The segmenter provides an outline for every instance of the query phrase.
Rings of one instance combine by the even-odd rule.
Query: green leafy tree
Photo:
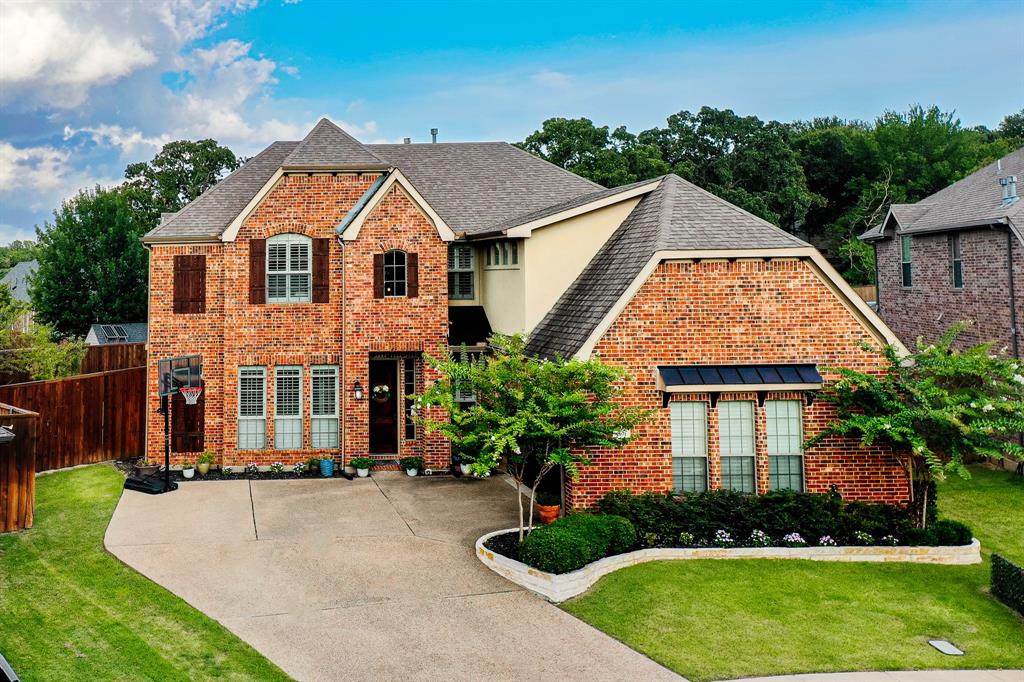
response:
[[[147,254],[139,239],[153,224],[147,209],[148,197],[138,188],[123,186],[118,188],[82,191],[54,212],[54,221],[37,230],[42,248],[39,254],[39,268],[33,279],[30,295],[38,320],[52,327],[59,337],[84,336],[91,324],[102,321],[113,322],[145,320],[147,311]]]
[[[35,241],[27,240],[14,240],[9,244],[4,246],[0,246],[0,271],[6,271],[18,263],[33,260],[37,258],[40,247]]]
[[[1020,111],[1009,115],[1003,119],[998,128],[998,136],[1008,142],[1012,148],[1018,148],[1024,144],[1024,108]]]
[[[838,418],[807,443],[812,448],[831,436],[856,437],[866,448],[877,442],[892,444],[912,483],[913,507],[920,527],[927,525],[932,480],[951,474],[970,477],[963,461],[967,455],[1024,460],[1024,449],[1015,438],[1024,431],[1024,368],[1019,361],[992,352],[991,344],[982,344],[958,351],[955,341],[964,326],[955,326],[933,344],[926,345],[919,341],[915,353],[903,358],[893,346],[881,348],[882,371],[876,374],[840,368],[832,370],[839,376],[822,391],[820,398],[836,405]]]
[[[14,327],[20,316],[28,310],[28,305],[14,298],[7,286],[0,286],[0,372],[10,375],[26,375],[32,379],[39,380],[59,378],[77,373],[85,351],[84,343],[76,340],[54,341],[51,328],[34,322],[26,333],[15,331]]]
[[[542,360],[525,354],[525,339],[520,335],[495,335],[490,339],[491,353],[475,361],[462,355],[427,359],[442,377],[417,399],[419,406],[441,408],[441,417],[419,416],[426,429],[444,434],[452,443],[454,450],[471,454],[473,474],[486,475],[503,464],[506,471],[517,484],[515,492],[519,504],[521,541],[526,527],[532,528],[534,503],[537,487],[547,474],[560,467],[569,478],[576,479],[580,467],[589,463],[588,452],[596,448],[620,447],[629,441],[631,430],[650,416],[647,411],[622,406],[616,402],[625,373],[599,360]],[[530,485],[529,519],[527,523],[520,491],[532,464],[539,468]],[[475,402],[467,405],[456,400],[457,390],[474,392]]]
[[[130,164],[124,173],[130,185],[137,187],[152,198],[151,210],[158,216],[160,212],[176,212],[214,185],[226,174],[238,168],[242,162],[231,150],[218,144],[214,139],[195,141],[183,140],[167,143],[151,161]]]

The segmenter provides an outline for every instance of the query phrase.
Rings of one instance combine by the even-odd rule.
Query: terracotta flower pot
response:
[[[560,505],[542,505],[538,504],[536,507],[540,521],[544,524],[549,524],[558,519],[559,515]]]

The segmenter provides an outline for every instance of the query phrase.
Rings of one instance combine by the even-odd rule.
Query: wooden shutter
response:
[[[175,255],[174,260],[174,286],[173,309],[175,314],[205,313],[206,273],[206,255]]]
[[[375,253],[373,257],[373,284],[374,298],[384,298],[384,253]]]
[[[191,453],[202,452],[205,448],[204,432],[205,428],[205,388],[195,405],[188,405],[181,394],[172,395],[171,434],[171,447],[173,453]]]
[[[312,303],[328,303],[330,299],[329,291],[330,287],[330,238],[315,238],[313,242],[312,267]]]
[[[418,253],[407,253],[407,297],[411,298],[418,297],[419,282],[418,269]]]
[[[249,244],[249,302],[253,304],[266,304],[266,239],[250,239]]]

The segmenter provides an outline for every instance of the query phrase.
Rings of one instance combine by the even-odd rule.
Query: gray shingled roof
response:
[[[216,240],[281,166],[286,157],[298,146],[299,142],[275,142],[204,193],[177,213],[144,236],[143,241],[148,242],[188,239],[203,240]]]
[[[645,196],[533,331],[528,341],[528,352],[543,357],[574,355],[657,251],[707,249],[738,250],[808,247],[807,243],[784,231],[675,175],[668,175],[663,178],[657,189]]]
[[[898,223],[898,234],[907,234],[937,231],[975,225],[983,225],[1007,221],[1019,224],[1024,215],[1024,200],[1007,206],[1002,204],[1002,189],[998,182],[1000,178],[1009,175],[1018,175],[1018,192],[1024,191],[1024,148],[1021,148],[976,172],[914,204],[895,204],[891,207],[893,216]],[[885,225],[880,223],[864,233],[860,238],[869,240],[886,238]]]
[[[328,119],[323,117],[282,163],[283,168],[348,170],[387,170],[391,165]]]
[[[98,345],[110,343],[145,343],[148,338],[148,323],[112,323],[108,324],[92,324],[86,338],[86,344],[91,345]],[[115,336],[109,336],[106,328],[112,329],[118,326],[126,332],[126,339],[122,339]]]
[[[39,264],[37,260],[18,262],[0,279],[0,285],[6,285],[9,289],[13,298],[18,301],[23,302],[30,302],[28,290],[28,279],[39,269]]]
[[[470,234],[488,232],[496,225],[514,216],[536,211],[604,188],[599,185],[549,163],[505,142],[483,142],[479,143],[443,143],[368,145],[374,152],[393,163],[407,177],[426,200],[454,231]]]

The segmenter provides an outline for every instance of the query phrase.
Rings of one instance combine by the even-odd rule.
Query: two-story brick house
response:
[[[673,175],[607,190],[504,143],[363,145],[324,119],[300,142],[277,142],[143,238],[150,250],[150,409],[158,408],[156,362],[170,356],[201,355],[205,390],[197,407],[172,401],[172,444],[177,462],[210,448],[221,465],[299,461],[326,452],[344,461],[366,453],[383,460],[419,453],[431,468],[447,468],[450,450],[442,438],[424,433],[413,421],[411,395],[435,379],[422,354],[464,344],[483,350],[490,331],[528,333],[531,352],[543,356],[599,356],[629,369],[623,400],[652,407],[657,413],[624,451],[599,453],[570,492],[573,506],[588,506],[608,489],[689,490],[726,486],[757,493],[782,486],[821,492],[834,485],[853,498],[902,501],[910,495],[906,476],[890,450],[837,440],[805,453],[801,443],[831,417],[830,407],[813,399],[832,366],[874,367],[878,358],[859,347],[899,341],[811,246]],[[149,456],[163,452],[162,420],[149,420]]]

